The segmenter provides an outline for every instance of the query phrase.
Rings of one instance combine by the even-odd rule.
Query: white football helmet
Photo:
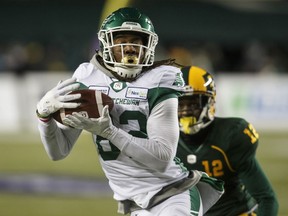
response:
[[[154,63],[155,48],[158,42],[158,37],[154,30],[153,24],[149,18],[145,15],[141,13],[138,9],[134,8],[121,8],[110,15],[105,19],[98,33],[98,38],[100,42],[100,48],[99,52],[103,59],[105,66],[112,71],[116,72],[120,77],[124,78],[134,78],[138,76],[141,72],[143,66],[150,66]],[[143,41],[143,45],[136,44],[130,43],[126,43],[114,44],[115,36],[121,34],[126,35],[124,33],[137,35],[141,37]],[[125,55],[124,48],[126,45],[136,47],[138,51],[135,55],[131,56]],[[115,47],[121,48],[122,57],[121,61],[116,61],[113,51]]]

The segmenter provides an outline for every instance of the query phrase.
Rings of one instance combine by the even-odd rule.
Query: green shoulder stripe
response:
[[[180,92],[174,89],[162,87],[159,87],[151,89],[148,92],[148,97],[149,109],[150,111],[159,103],[167,99],[172,98],[177,98],[180,94]]]

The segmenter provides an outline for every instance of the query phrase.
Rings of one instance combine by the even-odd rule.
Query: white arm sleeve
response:
[[[81,130],[73,129],[57,123],[52,119],[47,123],[45,123],[40,120],[38,120],[38,127],[40,134],[41,140],[48,155],[52,160],[59,160],[65,158],[70,152],[81,132]]]
[[[148,139],[134,137],[121,129],[117,129],[107,138],[124,153],[133,159],[155,170],[162,172],[164,172],[167,167],[174,157],[176,153],[177,146],[179,134],[178,119],[177,108],[178,110],[178,100],[175,98],[170,98],[160,103],[154,107],[148,119],[147,124],[147,129]]]

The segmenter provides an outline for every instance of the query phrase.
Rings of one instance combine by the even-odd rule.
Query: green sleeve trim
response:
[[[174,89],[161,87],[157,87],[157,88],[150,89],[148,92],[148,99],[149,107],[150,111],[158,104],[163,101],[170,98],[178,98],[178,97],[180,94],[180,92]]]
[[[88,89],[88,87],[82,83],[80,82],[76,82],[74,83],[79,83],[80,84],[80,88],[79,86],[78,90],[87,89]]]

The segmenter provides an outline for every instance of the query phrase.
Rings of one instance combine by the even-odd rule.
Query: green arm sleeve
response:
[[[261,167],[256,158],[256,151],[258,147],[259,143],[259,136],[253,126],[244,120],[242,120],[238,126],[238,131],[237,135],[235,134],[233,153],[230,158],[234,158],[232,164],[234,165],[239,176],[241,180],[253,198],[257,201],[258,205],[257,215],[264,216],[277,216],[278,208],[278,204],[276,196],[273,190],[272,186],[269,181]]]
[[[258,205],[258,208],[257,215],[264,216],[277,216],[278,210],[278,202],[275,194],[270,183],[259,164],[257,160],[255,158],[249,161],[248,161],[246,165],[247,165],[245,170],[241,171],[240,169],[239,174],[239,176],[242,181],[253,198],[257,201]]]

